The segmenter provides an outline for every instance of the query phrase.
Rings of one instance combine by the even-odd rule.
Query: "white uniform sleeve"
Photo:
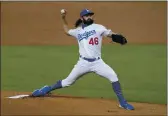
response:
[[[70,29],[68,32],[68,34],[74,37],[76,37],[76,29]]]
[[[108,29],[104,31],[102,35],[106,37],[110,34],[112,34],[112,31],[109,29]]]
[[[112,34],[112,30],[110,29],[105,28],[107,27],[102,26],[101,29],[101,35],[106,37],[110,34]]]

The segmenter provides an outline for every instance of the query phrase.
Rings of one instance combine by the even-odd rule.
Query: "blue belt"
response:
[[[100,57],[96,58],[90,58],[82,57],[80,54],[80,58],[81,58],[88,61],[89,62],[93,62],[100,59]]]

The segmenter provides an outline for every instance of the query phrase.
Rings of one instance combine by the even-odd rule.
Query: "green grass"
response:
[[[104,45],[102,49],[102,56],[103,60],[113,68],[117,74],[123,89],[123,93],[128,101],[155,103],[166,104],[166,45],[129,45],[125,46],[115,45]],[[50,85],[56,82],[57,80],[66,78],[77,61],[78,59],[78,46],[2,46],[1,49],[1,90],[24,91],[31,91],[44,85]],[[61,94],[77,96],[94,97],[101,97],[113,99],[117,99],[113,91],[110,83],[105,79],[94,74],[88,74],[78,80],[75,84],[70,87],[58,90],[53,92]]]

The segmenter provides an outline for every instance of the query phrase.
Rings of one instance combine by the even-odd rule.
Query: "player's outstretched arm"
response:
[[[111,31],[110,31],[107,36],[107,37],[111,38],[112,34],[118,34],[116,33],[115,33]]]
[[[68,24],[66,18],[67,11],[64,9],[62,9],[61,12],[61,16],[63,23],[63,28],[66,34],[69,35],[68,32],[69,31]]]
[[[112,32],[108,34],[107,37],[111,38],[113,42],[120,43],[122,45],[126,44],[127,42],[127,40],[123,35]]]

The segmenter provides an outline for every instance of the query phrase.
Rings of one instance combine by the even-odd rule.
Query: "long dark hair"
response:
[[[79,18],[75,23],[75,27],[78,27],[82,22],[83,21]]]

